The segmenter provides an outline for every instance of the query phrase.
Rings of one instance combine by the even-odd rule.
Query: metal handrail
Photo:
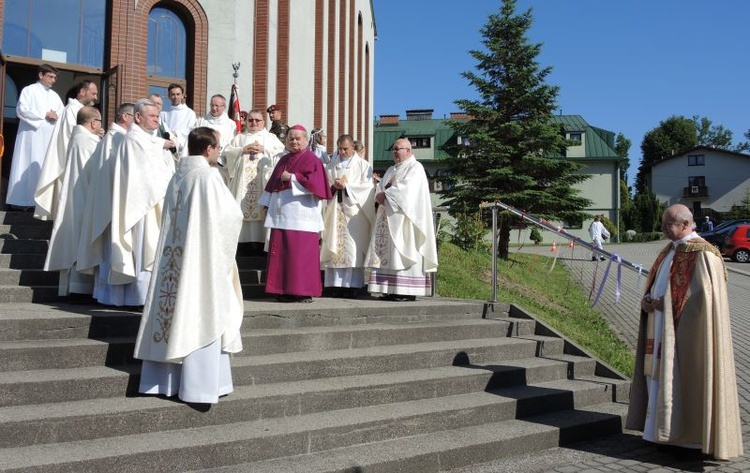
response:
[[[510,212],[533,224],[548,230],[560,236],[586,248],[593,252],[605,255],[610,259],[614,259],[618,257],[621,264],[628,268],[638,272],[642,275],[646,275],[650,272],[642,266],[623,259],[618,255],[596,247],[590,243],[569,233],[561,227],[556,226],[547,220],[535,217],[535,216],[517,209],[510,205],[498,201],[494,202],[484,202],[480,204],[480,209],[487,208],[492,208],[492,230],[493,234],[492,243],[493,258],[492,279],[492,299],[486,304],[483,316],[486,316],[488,309],[494,310],[494,305],[497,301],[497,287],[498,283],[497,260],[497,221],[498,209],[502,209]]]

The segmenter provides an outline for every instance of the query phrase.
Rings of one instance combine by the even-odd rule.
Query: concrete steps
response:
[[[30,213],[0,213],[0,456],[0,472],[161,472],[190,471],[221,472],[435,472],[620,432],[630,383],[516,307],[496,304],[492,320],[482,319],[483,307],[479,302],[426,298],[406,304],[368,299],[353,300],[318,298],[310,304],[273,303],[263,292],[265,257],[237,257],[246,302],[243,329],[244,352],[231,357],[235,391],[209,408],[160,397],[138,395],[140,362],[131,358],[141,312],[120,308],[68,304],[57,297],[57,274],[42,272],[51,224],[34,220]]]
[[[130,355],[139,315],[128,311],[64,305],[9,304],[0,318],[0,471],[29,472],[98,471],[355,471],[362,466],[380,471],[434,471],[560,445],[570,441],[621,432],[628,381],[601,375],[603,367],[531,319],[502,314],[494,320],[481,319],[482,304],[434,299],[408,303],[320,300],[306,306],[248,301],[242,338],[247,349],[231,360],[236,390],[209,409],[186,405],[176,400],[137,394],[140,366]]]
[[[265,473],[288,472],[324,473],[390,472],[428,473],[449,470],[473,464],[479,464],[520,454],[553,448],[596,436],[607,435],[614,429],[619,429],[618,424],[625,409],[619,404],[606,403],[592,406],[584,410],[562,411],[521,419],[486,424],[330,450],[322,452],[311,452],[290,457],[224,467],[189,470],[202,473]]]
[[[36,220],[30,212],[0,212],[0,304],[24,302],[33,302],[37,303],[54,301],[60,299],[57,294],[58,272],[46,272],[42,270],[46,257],[48,242],[52,227],[52,222]]]
[[[332,406],[340,410],[450,396],[459,396],[488,391],[500,397],[506,389],[506,397],[527,398],[525,409],[529,412],[540,409],[556,395],[561,399],[576,391],[580,403],[591,404],[583,395],[594,396],[599,403],[611,400],[612,395],[606,393],[601,384],[572,383],[564,384],[559,378],[567,369],[566,363],[552,360],[527,366],[519,361],[518,366],[469,369],[461,367],[449,367],[404,371],[386,376],[378,374],[253,386],[237,386],[234,393],[212,408],[212,417],[196,411],[186,413],[183,405],[169,400],[152,397],[134,397],[125,403],[119,398],[107,398],[7,407],[0,408],[0,415],[5,421],[0,426],[0,448],[56,442],[65,442],[112,436],[188,428],[324,412]],[[539,383],[536,390],[520,391],[517,382],[522,374],[531,383]],[[158,425],[153,422],[155,415],[159,420]]]
[[[0,450],[0,467],[10,471],[41,471],[50,472],[73,471],[183,471],[214,466],[217,462],[234,463],[268,460],[388,441],[395,437],[404,438],[433,434],[480,426],[484,432],[488,423],[503,431],[513,425],[511,432],[519,434],[528,429],[538,434],[524,440],[537,446],[547,448],[559,445],[560,434],[583,439],[597,421],[616,425],[619,421],[616,409],[591,410],[584,426],[568,412],[564,415],[549,413],[521,424],[513,418],[520,400],[487,393],[469,394],[362,408],[247,422],[234,422],[230,424],[99,439],[5,449]],[[561,426],[570,428],[570,432],[561,431]],[[466,455],[466,448],[456,456]],[[275,471],[308,471],[303,469]],[[544,434],[553,436],[546,440]],[[573,424],[579,431],[574,433]]]

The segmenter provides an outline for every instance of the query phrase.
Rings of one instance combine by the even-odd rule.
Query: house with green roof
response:
[[[595,215],[603,215],[619,225],[620,197],[619,175],[621,158],[614,151],[616,133],[589,125],[580,115],[558,115],[551,119],[559,124],[569,140],[579,143],[568,147],[564,158],[583,164],[582,172],[591,177],[578,185],[582,195],[593,202],[587,210],[593,218],[581,222],[561,222],[570,233],[588,240],[588,226]],[[446,144],[459,142],[462,138],[448,125],[448,119],[470,119],[465,114],[453,113],[448,117],[435,119],[431,109],[406,110],[406,119],[401,119],[400,115],[382,115],[374,122],[374,142],[369,151],[374,171],[382,175],[393,163],[391,149],[395,139],[408,138],[411,142],[414,155],[425,167],[433,196],[433,206],[439,206],[441,202],[440,192],[442,188],[441,176],[445,166],[440,160],[451,156],[445,150]]]

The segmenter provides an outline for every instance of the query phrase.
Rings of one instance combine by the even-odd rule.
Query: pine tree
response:
[[[452,156],[444,160],[451,175],[445,203],[455,209],[477,208],[481,202],[497,200],[546,218],[569,221],[581,221],[584,217],[582,210],[590,204],[573,186],[589,177],[576,172],[581,166],[564,158],[568,142],[560,128],[551,122],[559,88],[544,82],[552,68],[541,68],[536,60],[542,45],[529,43],[526,34],[533,21],[531,9],[516,15],[516,0],[503,0],[500,11],[491,15],[482,30],[484,50],[469,52],[477,61],[476,72],[467,71],[462,74],[478,92],[479,100],[456,100],[456,104],[472,118],[463,121],[455,120],[450,123],[460,139],[448,150]],[[510,218],[502,218],[499,237],[499,256],[507,260],[510,234]]]

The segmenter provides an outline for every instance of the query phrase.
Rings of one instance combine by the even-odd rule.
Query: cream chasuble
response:
[[[70,98],[67,105],[55,126],[44,160],[41,173],[35,192],[35,199],[36,207],[34,217],[43,220],[55,220],[66,167],[67,151],[73,129],[76,125],[78,112],[83,108],[83,104],[75,98]]]
[[[701,447],[702,452],[721,460],[741,456],[743,452],[741,427],[726,283],[726,273],[722,258],[711,244],[694,234],[660,253],[661,264],[651,269],[657,273],[649,290],[654,298],[664,291],[664,313],[654,313],[654,323],[649,322],[649,314],[641,313],[635,371],[631,393],[626,428],[644,431],[644,439],[664,444]]]
[[[379,183],[377,192],[384,192],[387,200],[378,209],[366,263],[368,267],[399,271],[415,267],[420,273],[435,272],[438,264],[429,185],[423,166],[413,156],[389,168]]]
[[[370,240],[371,229],[375,216],[375,188],[370,165],[356,154],[350,158],[342,160],[337,154],[326,166],[329,182],[333,183],[335,179],[344,177],[347,181],[345,190],[334,190],[334,197],[327,201],[324,212],[324,229],[322,233],[321,265],[327,271],[339,268],[363,268]]]
[[[93,274],[94,268],[101,263],[103,257],[104,231],[109,227],[112,213],[112,183],[114,169],[111,158],[115,149],[121,144],[127,132],[121,125],[114,123],[106,133],[89,161],[84,168],[84,173],[88,178],[89,185],[84,208],[79,245],[78,246],[76,268],[80,273]]]
[[[61,178],[62,183],[59,198],[56,203],[58,207],[52,211],[57,217],[54,221],[44,268],[47,271],[59,270],[67,272],[72,269],[76,261],[87,191],[89,184],[88,179],[83,170],[99,144],[101,138],[82,125],[76,125],[73,130],[67,152],[64,174]],[[63,276],[60,281],[59,295],[63,296],[71,292],[90,293],[91,288],[80,288],[68,287],[67,279]]]
[[[161,222],[162,202],[169,182],[175,170],[174,160],[171,153],[163,148],[164,140],[144,131],[138,124],[133,124],[121,144],[115,151],[113,158],[113,184],[111,214],[111,266],[108,282],[112,284],[126,284],[135,282],[138,276],[135,269],[136,251],[141,259],[143,271],[151,271],[156,254]],[[143,232],[138,248],[134,245],[136,225],[141,223]]]
[[[222,352],[235,353],[243,350],[240,329],[244,310],[239,275],[234,257],[242,219],[240,210],[216,169],[211,168],[203,156],[189,156],[181,159],[176,174],[170,183],[164,203],[163,230],[159,239],[158,254],[136,342],[135,358],[159,362],[180,363],[185,357],[219,339]]]
[[[235,136],[224,150],[225,167],[220,169],[230,191],[240,205],[243,215],[243,228],[239,238],[239,242],[265,242],[266,232],[263,226],[261,206],[259,200],[262,193],[278,159],[278,155],[284,151],[284,146],[275,135],[264,129],[257,132],[244,132]],[[264,147],[265,152],[254,156],[242,154],[242,150],[245,146],[256,143]]]

